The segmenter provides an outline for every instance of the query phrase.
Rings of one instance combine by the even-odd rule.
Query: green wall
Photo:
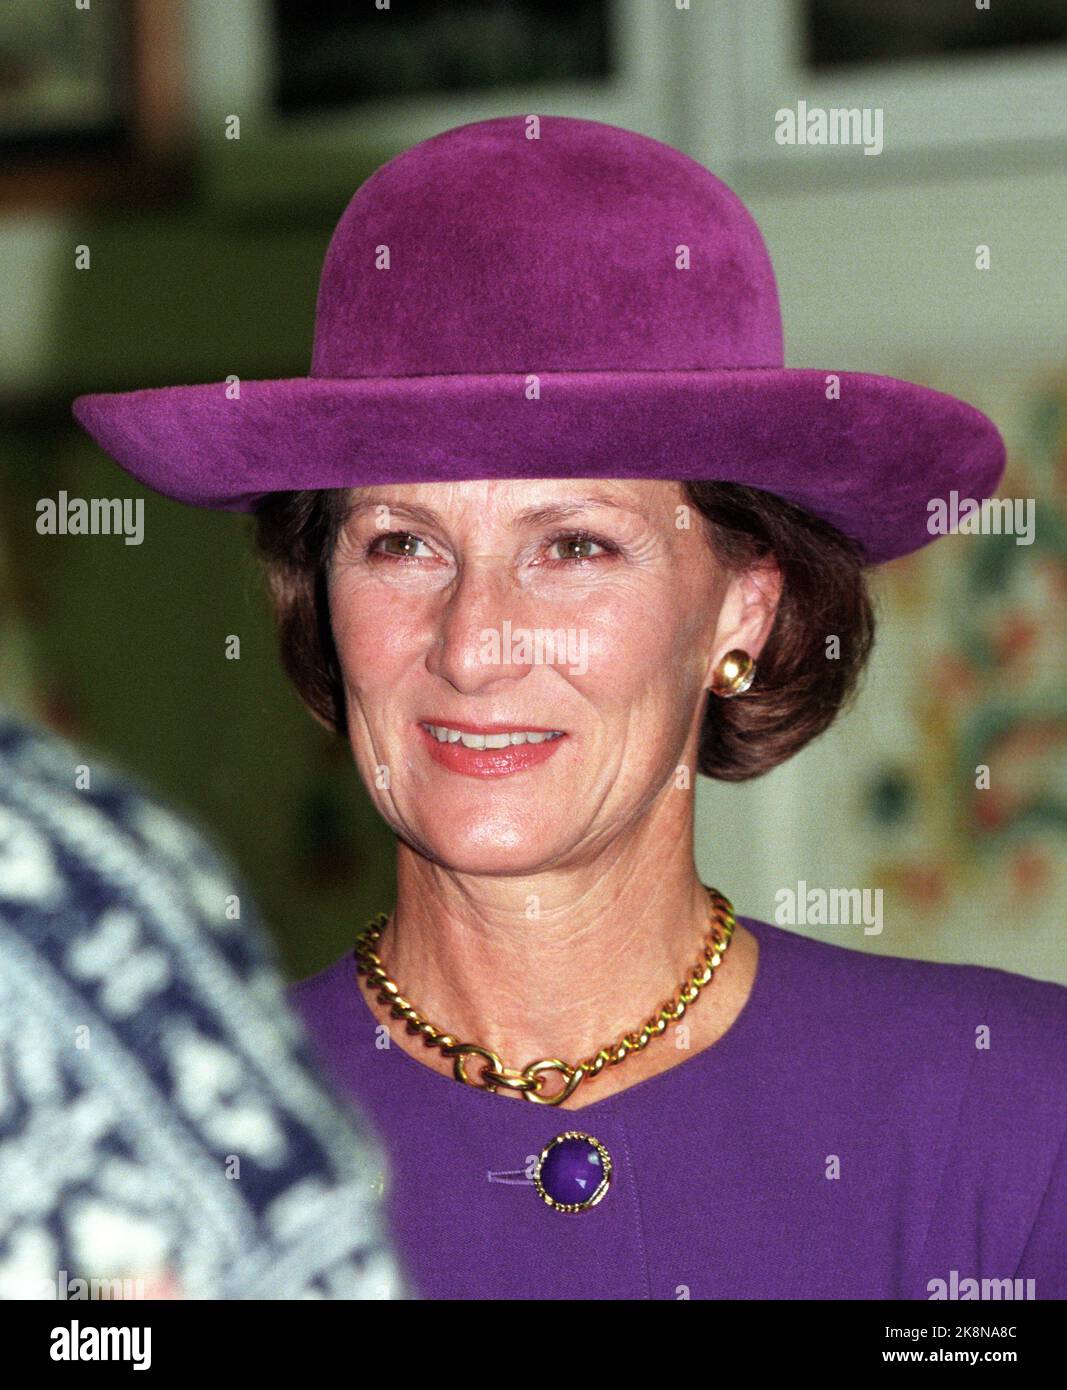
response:
[[[6,675],[0,694],[137,776],[208,831],[248,880],[293,976],[307,974],[340,955],[369,916],[391,904],[394,856],[391,837],[369,804],[344,742],[330,739],[305,713],[279,666],[270,616],[253,554],[250,517],[188,508],[145,491],[106,457],[69,419],[70,399],[83,392],[240,377],[303,375],[308,370],[318,274],[330,232],[344,201],[285,220],[250,224],[182,200],[173,210],[70,218],[57,262],[47,341],[54,346],[40,397],[7,409],[0,431],[0,551],[5,569],[0,649]],[[36,502],[63,489],[72,497],[144,498],[145,543],[127,546],[121,537],[43,536],[36,532]],[[74,246],[90,246],[91,269],[74,270]],[[240,636],[240,661],[226,660],[226,639]],[[370,171],[353,171],[352,188]]]

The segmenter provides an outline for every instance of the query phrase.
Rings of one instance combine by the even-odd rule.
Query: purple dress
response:
[[[386,1188],[395,1239],[416,1296],[433,1299],[849,1299],[958,1297],[1067,1298],[1067,988],[988,968],[873,956],[742,917],[761,945],[756,980],[745,1008],[721,1040],[667,1070],[578,1110],[559,1110],[463,1085],[380,1040],[366,989],[348,956],[290,990],[326,1072],[376,1127],[392,1166]],[[578,1214],[555,1210],[539,1197],[531,1172],[541,1148],[566,1129],[590,1134],[607,1148],[613,1169],[605,1197]]]

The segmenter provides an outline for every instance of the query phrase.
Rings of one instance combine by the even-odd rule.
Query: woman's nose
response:
[[[439,611],[437,629],[427,663],[432,673],[443,677],[460,690],[475,691],[502,679],[517,679],[529,671],[529,661],[523,658],[524,644],[515,635],[537,623],[529,598],[516,583],[509,558],[501,555],[483,553],[465,558],[462,569]]]

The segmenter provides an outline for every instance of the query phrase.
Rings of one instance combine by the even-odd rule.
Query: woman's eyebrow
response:
[[[433,509],[411,502],[389,502],[383,497],[364,497],[353,500],[346,510],[344,516],[344,524],[349,522],[368,511],[375,511],[382,509],[389,513],[400,514],[426,525],[436,525],[440,523],[441,517]]]
[[[516,514],[512,522],[512,526],[550,524],[556,521],[565,519],[590,507],[610,508],[626,511],[648,521],[648,509],[628,496],[620,494],[600,494],[570,499],[559,503],[526,509]]]
[[[524,509],[513,516],[509,524],[513,529],[526,526],[548,525],[575,515],[590,507],[612,508],[627,511],[647,521],[648,510],[635,500],[623,494],[606,493],[567,499],[563,501]],[[346,522],[369,510],[384,508],[391,513],[401,514],[425,525],[438,525],[443,519],[435,510],[413,502],[389,502],[385,498],[371,496],[354,500],[345,517]]]

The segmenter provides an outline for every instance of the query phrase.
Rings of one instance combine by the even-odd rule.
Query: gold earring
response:
[[[727,653],[716,666],[711,685],[712,692],[722,698],[729,698],[743,693],[748,690],[754,680],[756,664],[748,653],[740,649],[734,649]]]

